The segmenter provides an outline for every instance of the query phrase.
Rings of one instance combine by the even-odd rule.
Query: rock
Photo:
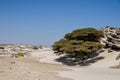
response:
[[[120,69],[120,64],[118,65],[116,65],[109,68]]]
[[[15,64],[17,62],[10,62],[11,64]]]
[[[120,52],[120,28],[117,28],[108,26],[102,29],[102,30],[104,34],[104,38],[101,39],[101,43],[105,45],[106,48],[109,48],[113,50],[119,50]]]
[[[17,58],[20,57],[16,54],[11,54],[10,58]]]
[[[4,49],[5,47],[0,46],[0,49]]]
[[[116,58],[116,60],[119,60],[120,58],[120,53]]]
[[[112,52],[114,51],[109,48],[107,49],[108,53]]]
[[[3,73],[5,71],[0,71],[0,73]]]

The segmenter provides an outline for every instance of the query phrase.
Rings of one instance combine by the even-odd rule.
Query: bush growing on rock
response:
[[[70,33],[65,34],[64,39],[62,39],[56,42],[52,45],[53,50],[56,51],[56,54],[64,54],[68,55],[72,58],[74,58],[74,60],[85,60],[90,58],[91,56],[92,58],[93,53],[94,53],[98,50],[102,48],[103,48],[103,46],[99,41],[102,36],[103,38],[103,32],[99,30],[97,30],[93,28],[82,28],[84,29],[79,29],[75,30]]]

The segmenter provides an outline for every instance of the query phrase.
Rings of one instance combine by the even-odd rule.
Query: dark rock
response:
[[[0,49],[5,49],[5,47],[0,46]]]

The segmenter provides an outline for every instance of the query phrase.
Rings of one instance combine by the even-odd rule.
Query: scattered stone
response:
[[[13,67],[9,67],[10,71],[12,68]]]
[[[31,45],[19,44],[0,44],[0,56],[8,56],[8,54],[10,58],[18,58],[19,57],[18,54],[20,52],[25,53],[25,56],[30,56],[30,54],[29,53],[34,51],[37,50],[43,49],[44,47],[40,45],[36,46]]]
[[[116,65],[109,68],[120,69],[120,64],[118,65]]]
[[[0,71],[0,73],[3,73],[5,71]]]
[[[17,62],[11,62],[11,64],[15,64]]]
[[[18,55],[16,54],[11,54],[11,57],[9,58],[18,58]]]

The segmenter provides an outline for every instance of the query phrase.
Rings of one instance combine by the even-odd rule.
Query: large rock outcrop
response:
[[[105,47],[111,50],[120,50],[120,28],[117,28],[108,26],[102,29],[104,34],[104,38],[101,39],[101,43],[105,45]]]

